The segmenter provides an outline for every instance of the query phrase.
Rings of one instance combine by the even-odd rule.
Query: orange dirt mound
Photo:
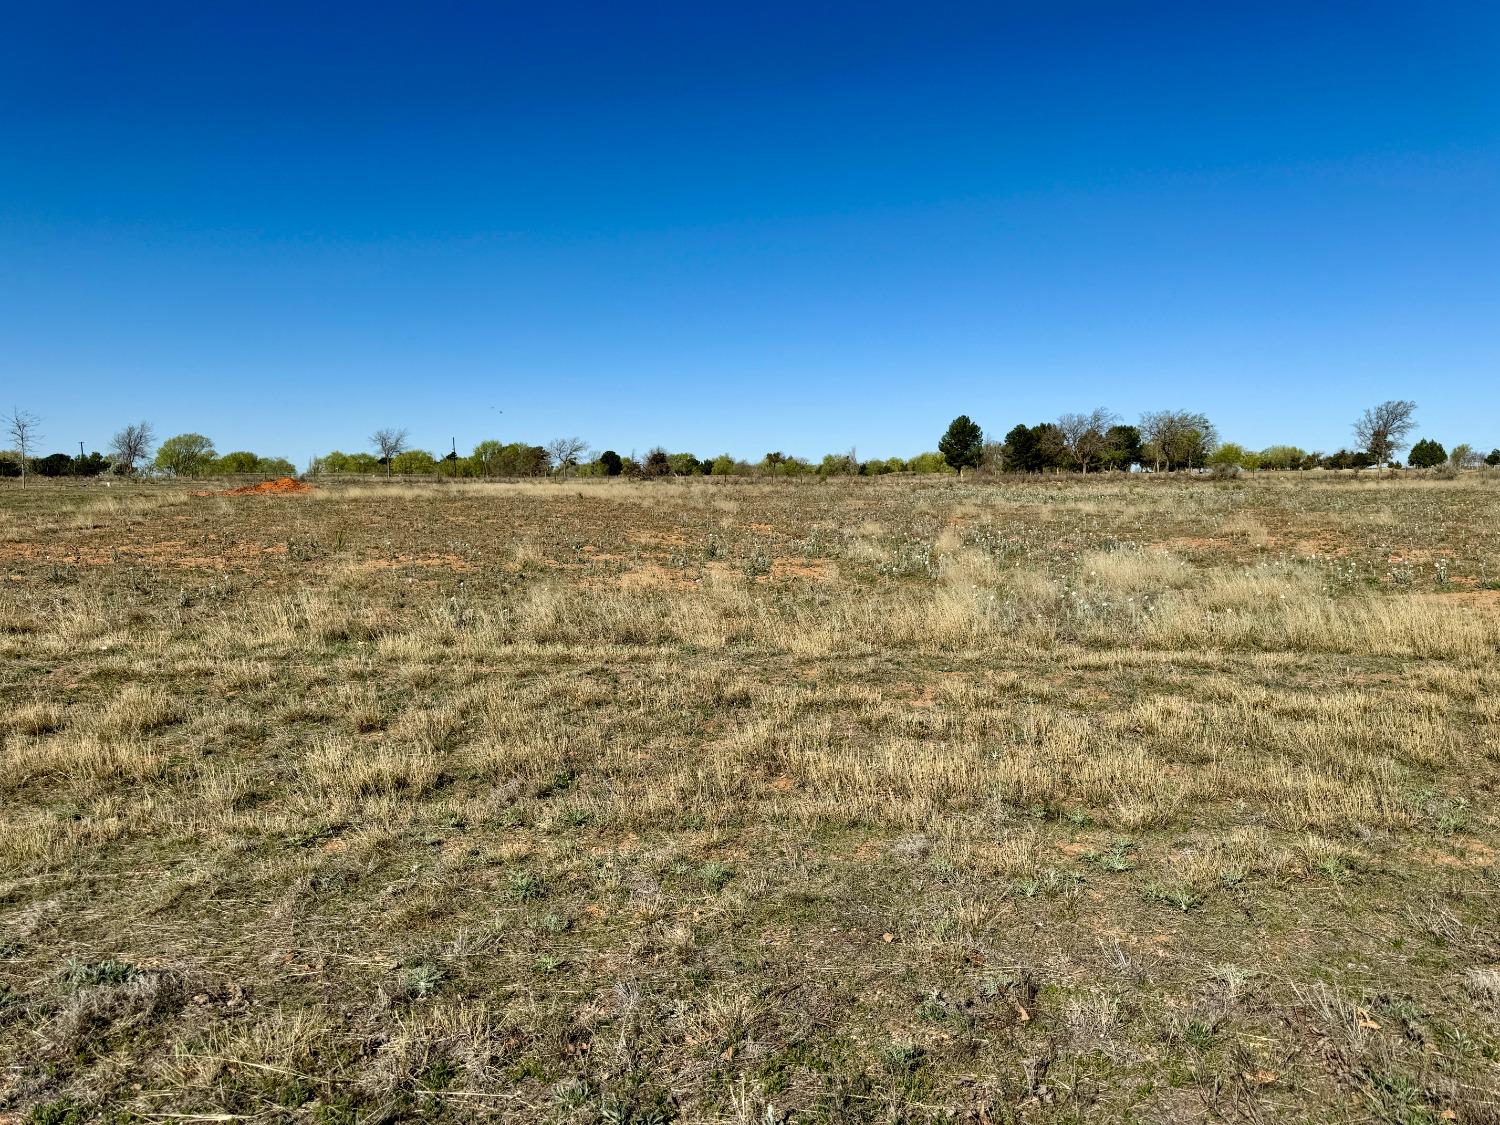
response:
[[[288,477],[284,477],[251,486],[247,486],[226,490],[219,494],[229,496],[298,493],[313,492],[313,486]]]

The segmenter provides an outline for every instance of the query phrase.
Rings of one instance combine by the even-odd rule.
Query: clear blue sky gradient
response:
[[[147,417],[162,436],[192,428],[231,448],[293,457],[361,448],[374,427],[403,424],[427,448],[578,434],[599,448],[818,454],[855,446],[863,457],[928,450],[952,416],[966,411],[992,432],[1103,404],[1129,417],[1158,406],[1207,410],[1228,440],[1338,448],[1362,407],[1388,397],[1416,398],[1423,435],[1500,446],[1500,5],[1485,3],[1065,3],[297,4],[270,2],[16,3],[0,4],[0,403],[41,414],[47,449],[102,448],[121,423]]]

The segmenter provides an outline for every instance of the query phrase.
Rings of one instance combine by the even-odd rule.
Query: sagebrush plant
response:
[[[1491,1116],[1500,1020],[1492,919],[1500,835],[1490,778],[1500,761],[1500,478],[1254,477],[1232,480],[971,481],[966,479],[591,481],[325,487],[304,496],[195,497],[187,487],[0,489],[0,1113],[313,1119],[803,1121],[1316,1118],[1341,1105],[1411,1120]]]

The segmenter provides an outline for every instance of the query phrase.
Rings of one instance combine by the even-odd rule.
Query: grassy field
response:
[[[1500,474],[1455,480],[1041,481],[682,482],[325,487],[303,496],[206,496],[160,486],[0,491],[0,1121],[104,1120],[718,1122],[1013,1121],[1500,1122]]]

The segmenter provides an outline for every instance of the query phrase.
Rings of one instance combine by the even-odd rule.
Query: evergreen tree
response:
[[[669,457],[664,448],[656,447],[649,451],[643,465],[644,475],[650,478],[666,477],[672,473]]]
[[[954,419],[939,442],[938,447],[948,465],[957,471],[961,477],[963,469],[975,467],[980,463],[983,453],[983,434],[981,428],[966,415],[961,415]]]
[[[1431,439],[1424,439],[1417,442],[1412,448],[1408,457],[1408,464],[1417,468],[1431,468],[1444,463],[1447,459],[1447,452],[1441,444]]]
[[[1035,440],[1029,427],[1024,424],[1018,424],[1007,433],[1003,447],[1003,461],[1005,470],[1015,472],[1030,472],[1037,471],[1036,461]]]
[[[1069,467],[1071,459],[1064,431],[1056,423],[1044,422],[1031,428],[1033,447],[1034,470],[1039,472],[1051,469],[1061,469]]]

